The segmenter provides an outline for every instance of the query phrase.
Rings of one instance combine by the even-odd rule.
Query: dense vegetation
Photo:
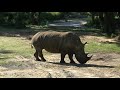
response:
[[[118,35],[119,30],[120,26],[119,27],[120,19],[120,13],[118,12],[0,12],[0,25],[5,26],[13,27],[18,28],[25,28],[27,24],[28,25],[44,25],[48,23],[50,21],[58,20],[61,19],[65,19],[63,20],[67,21],[67,19],[72,18],[77,18],[81,19],[79,18],[89,17],[90,19],[89,24],[88,22],[88,26],[97,28],[101,29],[101,32],[105,33],[109,36],[114,35]]]
[[[91,12],[92,23],[91,24],[96,26],[96,27],[101,29],[105,34],[106,32],[108,36],[111,36],[113,34],[118,34],[118,33],[120,26],[120,13],[118,12]]]
[[[3,25],[11,26],[12,27],[23,28],[27,25],[30,24],[35,25],[39,25],[43,23],[46,23],[48,21],[59,19],[62,17],[62,14],[58,12],[53,13],[51,12],[52,13],[48,12],[1,12],[0,15],[0,24]]]

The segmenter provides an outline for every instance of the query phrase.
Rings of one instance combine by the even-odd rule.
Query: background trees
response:
[[[39,25],[46,22],[46,21],[50,21],[54,20],[59,19],[62,17],[62,13],[56,12],[0,12],[0,25],[5,25],[10,26],[14,27],[12,26],[19,27],[26,27],[24,26],[28,24]]]
[[[50,21],[50,22],[55,20],[64,19],[66,21],[70,18],[79,18],[79,19],[83,18],[87,18],[87,17],[91,18],[91,19],[88,24],[90,24],[91,27],[97,28],[101,30],[101,32],[105,33],[109,36],[111,36],[113,34],[118,34],[118,33],[120,26],[120,12],[0,12],[0,24],[1,26],[5,26],[19,28],[25,28],[27,24],[28,25],[44,25],[48,22]]]
[[[101,31],[105,33],[109,36],[111,36],[113,34],[118,34],[118,31],[115,30],[119,30],[120,26],[119,27],[120,19],[120,13],[118,12],[91,12],[91,16],[92,20],[91,22],[93,26],[94,24],[96,27],[97,29],[97,27],[101,29]]]

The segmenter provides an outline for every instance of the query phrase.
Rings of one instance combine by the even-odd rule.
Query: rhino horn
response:
[[[86,57],[88,54],[90,53],[86,53]]]
[[[93,55],[90,56],[86,58],[88,58],[89,61],[91,59]]]

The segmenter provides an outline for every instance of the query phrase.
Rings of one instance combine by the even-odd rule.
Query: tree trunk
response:
[[[98,15],[99,15],[100,25],[101,29],[103,30],[104,17],[104,13],[103,12],[99,12]]]
[[[91,12],[92,17],[91,15],[92,21],[92,23],[95,24],[95,12]]]
[[[104,32],[107,33],[108,36],[111,36],[114,32],[115,34],[114,25],[114,13],[112,12],[105,12],[104,15],[105,15],[104,18],[104,25],[103,23]]]

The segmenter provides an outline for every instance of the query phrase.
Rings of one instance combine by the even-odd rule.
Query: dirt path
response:
[[[76,61],[77,64],[69,64],[69,60],[67,55],[65,59],[65,61],[68,63],[64,64],[60,64],[59,62],[60,56],[59,54],[54,54],[45,56],[45,57],[47,60],[47,62],[44,62],[34,61],[34,56],[32,59],[28,59],[21,56],[16,56],[15,59],[13,59],[9,60],[9,63],[4,65],[0,66],[0,77],[3,78],[119,78],[120,76],[120,55],[118,54],[113,53],[109,54],[103,54],[97,53],[99,54],[93,54],[93,58],[84,65],[78,64],[78,62]]]
[[[48,24],[48,27],[84,27],[82,26],[88,22],[84,20],[79,19],[81,20],[77,19],[72,19],[74,20],[69,20],[66,22],[63,20],[59,20],[55,21],[52,23]]]

